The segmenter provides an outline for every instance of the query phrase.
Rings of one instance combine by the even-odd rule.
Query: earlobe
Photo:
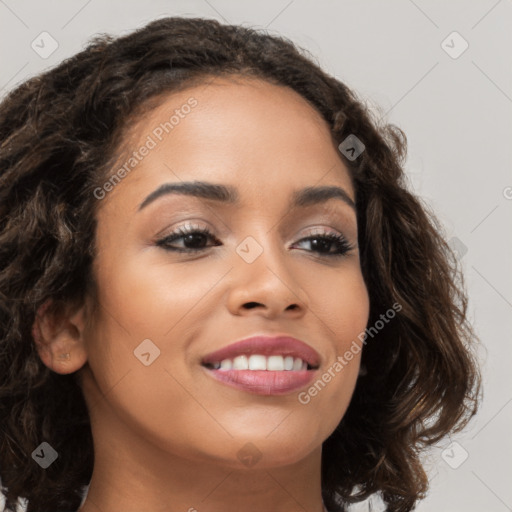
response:
[[[42,362],[49,368],[57,373],[64,374],[73,373],[82,367],[87,360],[87,355],[84,342],[84,329],[85,325],[84,308],[81,307],[71,315],[67,313],[56,313],[50,309],[53,300],[49,299],[37,310],[32,329],[33,339]]]

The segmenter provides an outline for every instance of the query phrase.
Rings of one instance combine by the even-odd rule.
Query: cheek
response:
[[[207,261],[177,264],[175,260],[171,263],[165,259],[165,253],[159,253],[146,259],[139,254],[130,254],[130,249],[125,249],[126,255],[119,259],[119,264],[106,264],[102,270],[101,262],[98,263],[98,281],[105,284],[102,290],[101,302],[110,313],[112,318],[128,333],[133,343],[148,338],[159,340],[165,340],[169,338],[179,338],[178,333],[198,317],[197,311],[201,309],[209,293],[230,268],[227,264],[211,264]],[[173,342],[172,347],[178,347]]]
[[[320,327],[324,329],[326,339],[334,340],[338,354],[343,353],[350,344],[359,334],[365,330],[369,316],[369,295],[362,274],[357,266],[353,265],[334,274],[332,273],[323,275],[316,273],[314,282],[309,283],[309,292],[312,311],[320,321]]]
[[[125,257],[108,261],[96,260],[96,279],[99,284],[98,311],[93,331],[88,334],[88,353],[89,363],[100,392],[108,397],[108,404],[127,424],[162,443],[172,447],[173,452],[178,453],[188,440],[204,438],[204,424],[215,430],[217,424],[210,425],[211,418],[190,396],[198,394],[186,360],[187,346],[200,318],[206,318],[212,309],[218,308],[218,302],[213,303],[207,294],[229,269],[205,267],[200,273],[191,266],[180,269],[178,265],[171,266],[160,263],[149,265],[140,264],[136,258],[131,259]],[[222,437],[227,433],[219,427],[215,435]],[[177,435],[169,435],[172,430]]]
[[[122,420],[124,425],[168,451],[188,457],[208,451],[208,440],[204,434],[205,424],[214,437],[222,438],[226,434],[197,403],[192,397],[197,395],[193,382],[187,374],[185,358],[188,335],[187,329],[198,315],[200,300],[215,282],[215,275],[197,283],[196,291],[190,291],[183,276],[178,273],[169,276],[169,284],[153,277],[151,269],[129,269],[120,265],[107,278],[99,273],[99,283],[108,283],[100,287],[98,315],[92,332],[88,333],[88,351],[89,363],[96,385],[91,389],[92,403],[100,406],[98,413],[109,419],[112,410]]]
[[[321,280],[317,281],[315,294],[311,304],[316,315],[321,321],[320,325],[325,338],[332,340],[333,349],[318,376],[298,397],[299,402],[309,410],[309,416],[323,419],[322,429],[325,435],[329,435],[336,427],[341,420],[350,402],[358,376],[363,345],[361,340],[369,319],[369,295],[362,274],[355,268],[350,272],[340,273],[335,282],[331,278],[329,283],[320,288]]]

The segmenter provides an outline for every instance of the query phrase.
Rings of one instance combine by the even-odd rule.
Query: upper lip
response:
[[[232,359],[237,356],[258,354],[267,356],[274,355],[292,356],[298,358],[300,358],[314,368],[319,367],[320,357],[318,352],[306,343],[293,337],[285,335],[273,336],[257,335],[233,343],[216,351],[210,353],[202,358],[202,364],[209,364],[219,362],[225,359]]]

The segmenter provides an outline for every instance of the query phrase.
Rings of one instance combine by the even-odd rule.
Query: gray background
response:
[[[510,166],[512,159],[512,0],[445,1],[437,0],[356,1],[342,0],[293,0],[237,1],[231,0],[157,1],[26,1],[0,0],[0,92],[2,96],[23,80],[54,65],[80,50],[92,35],[103,31],[120,35],[165,15],[200,16],[259,27],[288,37],[314,54],[323,68],[356,90],[378,116],[403,128],[409,139],[409,155],[406,167],[411,186],[437,214],[459,254],[465,270],[470,314],[482,343],[479,354],[483,366],[485,399],[478,415],[464,433],[435,447],[426,458],[432,479],[430,495],[418,507],[418,511],[488,512],[512,510],[510,458],[512,451],[510,431],[512,420],[511,352],[512,312],[512,175]],[[32,41],[50,50],[49,39],[41,44],[41,31],[49,32],[59,47],[45,59],[31,47]],[[469,47],[457,57],[466,40]],[[367,510],[367,505],[353,508],[358,511]],[[452,36],[442,43],[454,30],[461,36]]]

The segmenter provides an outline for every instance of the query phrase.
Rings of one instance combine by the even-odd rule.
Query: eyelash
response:
[[[207,228],[203,228],[190,226],[182,226],[169,235],[157,241],[156,245],[167,251],[182,253],[197,253],[205,250],[209,247],[198,248],[194,249],[188,248],[180,248],[172,247],[168,244],[189,235],[201,234],[218,242],[218,241]],[[320,256],[330,258],[341,258],[354,248],[346,239],[342,234],[330,233],[321,232],[312,234],[298,241],[301,242],[321,239],[327,241],[334,242],[338,248],[337,252],[331,253],[323,253],[317,250],[312,250],[307,252],[315,252],[320,254]],[[216,243],[214,246],[220,245],[220,243]]]

